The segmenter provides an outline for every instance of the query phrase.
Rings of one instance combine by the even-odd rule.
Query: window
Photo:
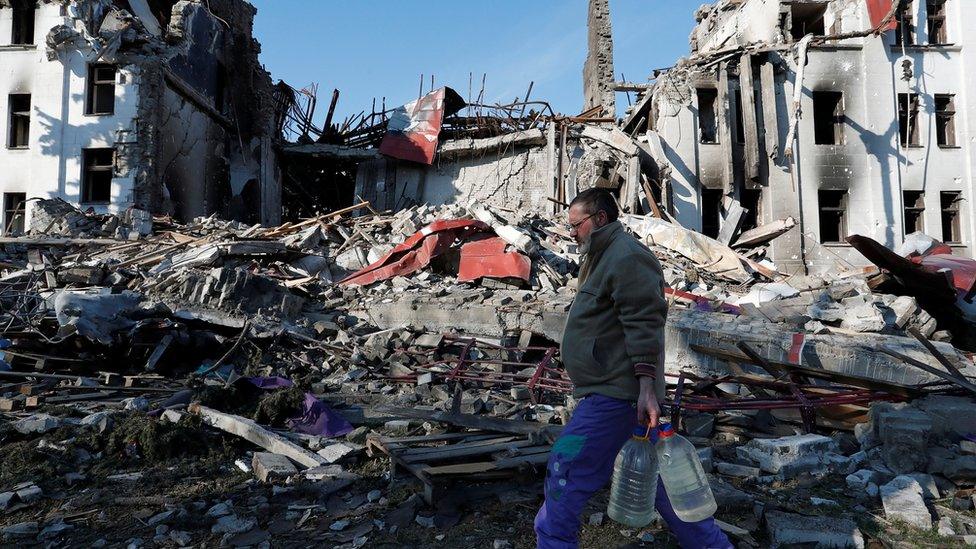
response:
[[[928,44],[939,45],[948,43],[946,28],[946,0],[927,0],[926,4],[927,8],[927,20]]]
[[[33,1],[27,1],[21,0],[13,3],[12,30],[10,43],[14,45],[30,45],[34,44],[35,21],[35,5]]]
[[[821,243],[841,243],[847,235],[846,213],[847,207],[847,191],[841,190],[822,190],[818,191],[819,205],[820,237]]]
[[[740,144],[744,144],[745,142],[744,117],[742,105],[742,98],[740,90],[736,90],[734,95],[735,105],[735,133],[736,143]]]
[[[900,93],[898,96],[898,110],[899,124],[900,142],[903,147],[916,147],[920,146],[918,122],[919,99],[918,94],[910,94]]]
[[[955,115],[954,96],[946,94],[935,94],[935,100],[936,122],[936,134],[938,147],[956,147],[954,121]]]
[[[920,191],[903,191],[903,198],[905,234],[909,234],[915,232],[924,232],[924,192]]]
[[[114,113],[115,99],[116,68],[112,65],[104,64],[91,64],[89,68],[86,103],[86,114],[93,115],[109,115]]]
[[[718,142],[717,137],[718,133],[717,128],[716,105],[718,94],[716,89],[704,88],[697,89],[700,142],[704,144],[713,144]]]
[[[102,149],[83,149],[83,170],[81,192],[82,203],[108,203],[111,199],[111,184],[114,172],[114,149],[106,148]]]
[[[949,191],[947,192],[941,192],[941,210],[942,240],[947,243],[958,243],[962,242],[959,204],[961,200],[961,192],[957,191]]]
[[[30,94],[11,94],[8,99],[9,117],[8,148],[28,148],[29,142],[31,98]]]
[[[911,10],[911,3],[901,5],[898,9],[897,24],[895,39],[895,43],[898,45],[910,46],[915,44],[915,31],[913,14]]]
[[[761,217],[761,201],[762,193],[761,189],[742,189],[740,203],[745,210],[740,226],[740,231],[746,231],[758,227]]]
[[[3,235],[14,235],[23,234],[25,230],[25,215],[26,193],[4,193],[3,198],[4,215],[3,216]]]
[[[714,238],[718,236],[720,229],[721,212],[724,194],[721,189],[702,188],[702,234]]]
[[[812,34],[816,36],[821,36],[825,35],[825,16],[827,4],[801,3],[793,3],[791,11],[792,16],[791,33],[795,41],[799,40],[808,34]]]
[[[813,99],[815,144],[822,145],[836,145],[844,143],[844,125],[845,119],[843,105],[843,96],[842,92],[824,91],[813,91]]]

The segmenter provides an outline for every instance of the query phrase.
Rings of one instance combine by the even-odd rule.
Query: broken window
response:
[[[791,32],[794,40],[799,40],[808,34],[812,34],[816,36],[825,36],[825,16],[827,4],[815,3],[793,3],[791,11],[792,20],[791,27]]]
[[[114,173],[114,148],[101,148],[99,149],[83,149],[83,170],[81,190],[82,203],[108,203],[111,199],[111,184]]]
[[[109,64],[91,64],[89,68],[86,105],[86,114],[93,115],[107,115],[114,114],[115,100],[116,67]]]
[[[8,148],[27,148],[29,145],[31,94],[11,94],[8,99],[9,119]]]
[[[25,230],[25,215],[26,193],[4,193],[3,197],[4,203],[3,229],[3,234],[8,235],[12,235],[23,234]]]
[[[961,192],[957,191],[945,191],[941,193],[941,210],[942,240],[947,243],[958,243],[962,242],[961,233],[961,225],[959,204],[961,200]]]
[[[899,93],[898,96],[898,108],[899,124],[900,142],[903,147],[916,147],[920,146],[920,133],[918,127],[919,96],[916,94]]]
[[[12,30],[11,35],[11,44],[16,45],[30,45],[34,44],[35,23],[35,3],[32,1],[24,1],[13,2]]]
[[[844,125],[845,119],[843,105],[843,96],[842,92],[824,91],[813,91],[815,143],[819,145],[835,145],[844,143]]]
[[[946,0],[927,0],[927,21],[928,43],[934,45],[942,45],[948,43],[946,28]]]
[[[935,94],[936,127],[937,143],[940,147],[956,147],[954,124],[955,118],[954,95],[942,94]]]
[[[913,14],[911,10],[911,3],[901,5],[898,9],[898,13],[896,18],[897,24],[895,38],[895,43],[898,45],[910,46],[915,44],[915,31]]]
[[[819,204],[820,238],[821,243],[842,243],[847,235],[846,213],[847,207],[847,190],[821,190],[818,192]]]
[[[742,189],[740,203],[745,210],[740,226],[742,232],[758,227],[761,217],[761,199],[762,193],[761,189]]]
[[[734,94],[735,106],[735,131],[736,143],[741,144],[745,144],[744,118],[743,113],[741,92],[737,89]]]
[[[905,233],[908,234],[915,232],[924,232],[924,191],[904,191],[903,196]]]
[[[700,142],[704,144],[713,144],[718,142],[717,135],[717,127],[716,104],[718,96],[717,90],[712,88],[699,88],[697,90]]]
[[[714,238],[718,236],[720,229],[721,212],[724,194],[721,189],[702,188],[702,205],[701,210],[702,214],[702,234]]]

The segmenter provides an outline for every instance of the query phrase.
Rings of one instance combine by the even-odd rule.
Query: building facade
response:
[[[973,224],[973,172],[976,162],[973,140],[976,135],[976,61],[966,53],[976,46],[973,21],[976,3],[963,0],[914,0],[905,2],[890,24],[895,28],[876,34],[870,32],[884,15],[869,0],[792,1],[768,0],[722,1],[699,9],[690,56],[659,76],[653,91],[642,104],[661,143],[670,179],[666,193],[669,208],[680,223],[715,237],[726,223],[741,223],[743,229],[792,216],[799,226],[770,244],[770,256],[783,273],[814,272],[868,264],[844,239],[853,234],[866,235],[893,248],[901,244],[905,235],[919,230],[952,245],[954,253],[971,257],[976,230]]]
[[[274,132],[270,78],[258,62],[259,46],[250,35],[255,9],[243,0],[212,0],[208,3],[192,0],[78,0],[66,1],[0,0],[0,118],[4,125],[0,162],[4,233],[21,233],[31,220],[30,198],[59,197],[84,209],[114,213],[133,207],[186,220],[213,213],[254,222],[277,223],[280,215],[280,190],[272,143]]]

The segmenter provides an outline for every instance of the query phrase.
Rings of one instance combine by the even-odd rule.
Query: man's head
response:
[[[588,241],[592,232],[597,229],[617,220],[618,216],[618,208],[613,196],[606,190],[598,188],[590,188],[578,194],[571,202],[568,217],[571,228],[570,232],[578,244],[582,244]]]

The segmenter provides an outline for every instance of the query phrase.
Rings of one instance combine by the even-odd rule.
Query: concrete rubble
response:
[[[791,215],[747,227],[740,191],[729,190],[723,229],[712,237],[674,217],[662,182],[675,175],[655,131],[635,132],[665,92],[650,85],[623,120],[614,119],[613,83],[586,82],[587,111],[573,118],[555,114],[544,102],[497,106],[468,119],[449,87],[421,96],[443,103],[440,132],[430,136],[437,165],[390,154],[392,109],[317,129],[311,121],[315,95],[280,82],[275,91],[280,127],[295,140],[280,147],[287,177],[283,224],[230,221],[215,214],[185,219],[133,207],[117,213],[86,211],[58,198],[34,200],[27,235],[0,240],[0,444],[6,457],[0,472],[0,533],[3,543],[108,546],[470,546],[519,547],[533,545],[532,522],[550,449],[577,404],[559,355],[559,343],[578,283],[580,248],[570,235],[565,208],[578,191],[595,186],[609,189],[620,198],[623,226],[656,254],[664,269],[669,310],[666,332],[667,415],[698,448],[719,506],[717,517],[738,546],[892,547],[914,535],[940,546],[971,544],[976,532],[976,367],[969,323],[955,298],[934,302],[881,265],[857,267],[846,261],[815,272],[778,265],[784,239],[795,245],[800,229]],[[728,19],[761,3],[725,1],[699,9],[698,20],[727,38],[729,51],[701,26],[694,36],[694,56],[672,70],[756,54],[743,48],[795,47],[782,36],[743,42]],[[642,531],[622,530],[605,518],[606,493],[600,493],[583,515],[589,544],[668,543],[671,535],[659,522]],[[587,79],[613,78],[611,44],[606,2],[593,1]],[[341,202],[309,192],[323,177],[343,193]],[[186,0],[174,12],[192,19],[200,4]],[[132,10],[151,9],[156,2],[129,1]],[[922,261],[909,251],[897,258]]]

